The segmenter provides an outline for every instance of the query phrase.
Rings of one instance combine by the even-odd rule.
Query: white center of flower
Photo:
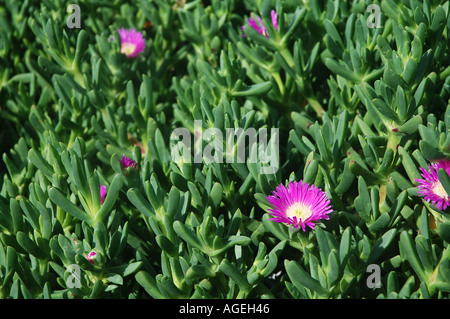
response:
[[[446,191],[440,182],[439,181],[435,183],[434,183],[432,188],[432,192],[438,196],[447,200],[449,198],[447,193]]]
[[[304,221],[309,218],[312,214],[313,213],[311,209],[309,207],[302,203],[295,203],[289,207],[286,211],[286,215],[290,218],[297,217],[297,220],[301,220]]]
[[[129,56],[131,55],[135,52],[136,46],[135,44],[131,43],[123,43],[121,46],[121,53],[127,55],[125,56]]]

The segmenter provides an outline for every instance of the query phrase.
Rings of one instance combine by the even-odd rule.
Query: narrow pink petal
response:
[[[263,30],[254,19],[250,17],[248,21],[248,24],[259,33],[262,34],[263,34]],[[258,19],[260,20],[259,17]]]
[[[275,10],[272,10],[271,13],[271,17],[272,23],[276,31],[277,30],[278,32],[278,27],[277,14]]]
[[[106,196],[106,186],[102,185],[100,185],[100,204],[103,204],[104,201]]]

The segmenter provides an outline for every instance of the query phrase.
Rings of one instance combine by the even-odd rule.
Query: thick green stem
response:
[[[241,290],[240,290],[237,295],[236,299],[246,299],[249,293],[249,292]]]
[[[279,51],[282,56],[286,61],[290,68],[295,69],[295,64],[291,53],[286,47],[279,50]]]
[[[390,133],[388,138],[387,149],[391,148],[394,152],[395,153],[399,144],[401,139],[401,135],[397,133],[391,132]]]
[[[39,272],[41,276],[41,277],[45,278],[45,277],[48,272],[48,264],[49,260],[47,259],[43,259],[45,260],[39,260]]]
[[[322,113],[323,115],[324,110],[320,103],[317,100],[315,96],[311,96],[313,97],[308,97],[306,98],[308,102],[313,108],[316,112],[318,116],[318,117],[322,118]]]
[[[277,72],[272,74],[274,78],[278,85],[281,95],[283,96],[285,92],[285,88],[280,76],[281,75]]]

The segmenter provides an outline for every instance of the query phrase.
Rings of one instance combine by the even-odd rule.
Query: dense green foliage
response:
[[[386,0],[382,1],[296,0],[127,1],[79,0],[81,28],[67,27],[69,1],[0,0],[0,230],[0,298],[448,298],[450,289],[450,215],[423,200],[414,181],[433,160],[450,158],[450,52],[448,34],[450,27],[450,1]],[[185,127],[195,137],[194,120],[201,120],[204,128],[256,128],[279,129],[279,169],[273,174],[261,174],[262,163],[201,163],[172,161],[172,131]],[[327,192],[334,210],[329,219],[304,232],[269,220],[267,198],[278,184],[303,179]],[[133,60],[122,54],[116,30],[123,27],[143,32],[147,48]],[[263,36],[246,24],[249,17],[262,16],[269,36]],[[380,4],[380,27],[369,28],[369,4]],[[380,287],[370,286],[369,265],[380,266]],[[123,154],[137,162],[137,168],[122,169],[119,160]],[[278,12],[278,31],[271,25],[270,10]],[[449,193],[450,177],[440,174],[441,183]],[[107,196],[100,205],[100,184],[106,186]],[[85,257],[93,250],[97,255],[92,263]],[[247,155],[257,150],[247,146]]]

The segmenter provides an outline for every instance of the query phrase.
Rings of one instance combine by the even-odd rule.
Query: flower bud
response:
[[[95,264],[95,262],[97,254],[95,251],[91,251],[91,252],[87,254],[86,258],[90,263]]]

